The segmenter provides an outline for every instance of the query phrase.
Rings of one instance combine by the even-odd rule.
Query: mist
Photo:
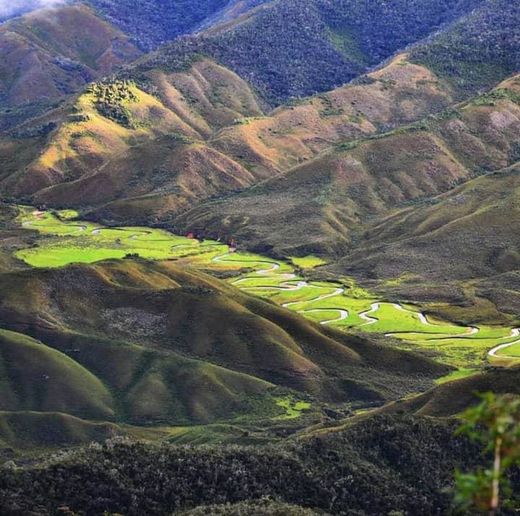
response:
[[[45,7],[49,7],[60,4],[65,3],[65,0],[0,0],[0,20],[4,20],[14,16],[40,8]]]

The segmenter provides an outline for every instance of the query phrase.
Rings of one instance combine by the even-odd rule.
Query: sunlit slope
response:
[[[520,136],[520,101],[518,81],[516,76],[489,93],[406,127],[372,138],[367,138],[345,144],[244,193],[205,204],[181,216],[178,220],[182,227],[192,230],[209,229],[210,234],[223,230],[254,248],[271,248],[280,254],[343,253],[352,246],[352,237],[356,236],[356,245],[360,244],[359,235],[371,239],[371,233],[362,234],[369,220],[398,206],[434,196],[451,189],[457,184],[483,173],[506,167],[518,159],[517,141]],[[374,241],[382,236],[380,231],[374,235]],[[381,231],[387,231],[385,221]],[[457,231],[451,233],[456,239]],[[399,274],[408,270],[401,268]]]
[[[55,9],[41,10],[7,22],[0,27],[0,81],[2,93],[0,100],[0,108],[18,106],[34,102],[44,102],[66,96],[80,89],[90,81],[112,72],[121,64],[137,58],[141,54],[127,36],[95,14],[93,10],[82,3],[70,6],[61,6]],[[8,119],[12,116],[10,112],[5,114]]]
[[[224,68],[206,60],[194,65],[189,72],[167,75],[157,71],[150,79],[161,95],[151,95],[132,82],[118,81],[91,86],[68,111],[56,113],[58,128],[50,134],[36,158],[22,166],[22,156],[12,170],[20,171],[5,178],[6,189],[16,195],[37,193],[38,201],[74,205],[100,204],[122,197],[158,197],[155,208],[157,214],[179,211],[188,202],[224,191],[241,189],[252,184],[257,175],[217,150],[208,147],[206,140],[217,127],[230,124],[237,118],[262,114],[253,94],[242,80]],[[15,150],[18,142],[5,140],[6,154]],[[151,208],[145,215],[155,212]]]

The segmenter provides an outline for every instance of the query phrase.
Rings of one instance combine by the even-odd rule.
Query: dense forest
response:
[[[472,468],[482,460],[477,447],[465,438],[452,436],[457,422],[402,416],[378,416],[340,430],[322,433],[277,446],[258,447],[149,445],[115,440],[59,456],[32,468],[19,469],[5,464],[0,475],[0,497],[4,514],[55,514],[57,507],[68,507],[73,514],[121,513],[126,515],[165,514],[207,505],[216,506],[209,513],[207,508],[193,514],[240,514],[235,503],[247,508],[247,501],[274,500],[273,510],[280,510],[279,503],[302,507],[325,513],[356,515],[367,514],[445,514],[451,509],[453,474],[456,467]],[[511,479],[514,486],[520,486],[519,471],[514,471]]]

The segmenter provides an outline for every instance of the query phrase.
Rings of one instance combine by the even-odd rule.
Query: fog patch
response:
[[[68,0],[0,0],[0,21],[37,9],[46,7],[50,7],[65,3]]]

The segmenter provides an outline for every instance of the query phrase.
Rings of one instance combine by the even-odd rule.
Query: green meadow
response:
[[[39,231],[40,235],[32,247],[18,251],[15,256],[32,266],[41,268],[60,267],[73,263],[89,263],[109,259],[141,258],[153,260],[180,260],[193,266],[218,271],[234,271],[233,277],[227,281],[243,291],[269,299],[320,324],[345,330],[383,334],[394,339],[398,346],[408,349],[421,349],[444,362],[457,367],[464,374],[486,363],[510,363],[520,359],[520,339],[513,328],[488,326],[464,327],[445,321],[434,320],[420,312],[417,307],[387,302],[351,282],[343,283],[308,281],[297,271],[322,266],[323,261],[316,257],[290,258],[286,261],[280,261],[256,254],[239,251],[232,253],[226,244],[208,239],[201,242],[160,229],[137,227],[111,228],[76,220],[77,214],[71,210],[53,213],[24,208],[18,222],[25,228]],[[493,355],[488,353],[498,346],[502,346]],[[293,407],[291,414],[302,412]]]

